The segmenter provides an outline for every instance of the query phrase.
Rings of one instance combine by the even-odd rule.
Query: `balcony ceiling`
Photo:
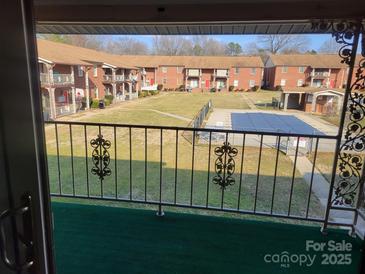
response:
[[[361,0],[230,0],[137,0],[35,0],[35,14],[37,22],[37,31],[41,33],[86,34],[150,34],[154,35],[185,34],[299,34],[313,33],[311,26],[311,20],[317,19],[335,19],[364,18],[365,12],[365,1]]]

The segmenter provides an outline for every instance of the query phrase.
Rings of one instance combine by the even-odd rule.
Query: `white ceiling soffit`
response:
[[[255,23],[249,22],[251,23],[223,23],[193,24],[163,24],[159,23],[151,24],[98,24],[55,24],[49,23],[37,24],[37,33],[68,34],[116,34],[139,35],[197,35],[220,34],[302,34],[313,33],[310,22],[290,23],[292,22],[270,23],[265,23],[261,22]]]
[[[41,33],[76,34],[148,34],[156,35],[193,34],[297,34],[313,33],[311,26],[311,20],[325,19],[362,19],[365,15],[365,0],[217,0],[35,0],[35,15],[37,23],[37,31]]]

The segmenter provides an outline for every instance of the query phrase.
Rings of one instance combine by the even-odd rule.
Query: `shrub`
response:
[[[91,106],[89,107],[94,108],[99,108],[99,100],[95,99],[92,99],[91,102]]]
[[[210,92],[216,92],[216,88],[212,88],[211,87]]]
[[[157,90],[161,91],[163,89],[163,85],[162,84],[158,84],[157,86]]]
[[[111,101],[109,99],[105,98],[104,101],[105,106],[109,106],[111,103]]]
[[[160,92],[157,90],[153,91],[149,91],[149,94],[152,95],[156,95]]]
[[[178,88],[178,91],[185,91],[185,86],[184,85],[180,85]]]
[[[259,86],[256,85],[252,87],[247,91],[258,91],[259,90]]]
[[[229,86],[229,90],[231,93],[234,89],[234,86]]]
[[[106,95],[103,97],[111,102],[113,102],[114,96],[112,95]]]
[[[278,91],[283,91],[283,89],[281,85],[277,85],[276,87],[275,85],[275,90]]]

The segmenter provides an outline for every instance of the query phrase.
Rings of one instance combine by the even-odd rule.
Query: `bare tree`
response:
[[[126,36],[117,39],[108,41],[105,46],[105,51],[110,52],[108,53],[127,55],[141,55],[148,54],[149,52],[148,46],[143,42],[136,39],[132,37]]]
[[[171,55],[169,56],[178,55],[188,55],[191,53],[192,45],[190,40],[180,36],[155,36],[153,37],[152,46],[152,53],[158,55]]]
[[[192,38],[193,48],[193,55],[221,55],[225,55],[226,53],[226,44],[223,43],[213,38],[207,36],[201,35],[203,36],[195,36]]]
[[[336,39],[329,39],[323,42],[318,51],[321,53],[331,54],[335,53],[339,53],[338,52],[341,46],[341,44],[339,44],[334,40]]]
[[[42,38],[53,41],[58,42],[69,44],[76,46],[93,49],[98,50],[102,50],[103,48],[103,37],[94,35],[66,35],[48,34],[47,34],[39,36]]]
[[[263,36],[259,36],[257,40],[258,44],[265,50],[270,53],[274,54],[279,53],[300,53],[306,51],[310,42],[306,36],[298,35],[265,35]]]

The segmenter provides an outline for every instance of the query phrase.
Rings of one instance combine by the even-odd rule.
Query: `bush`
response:
[[[254,91],[254,92],[259,90],[259,86],[256,85],[252,87],[247,91]]]
[[[216,92],[216,88],[212,88],[211,87],[210,92]]]
[[[162,84],[158,84],[157,86],[157,90],[160,91],[163,89],[163,85]]]
[[[177,89],[179,91],[185,91],[185,86],[184,85],[180,85]]]
[[[109,106],[111,103],[111,101],[109,99],[105,98],[104,101],[105,106]]]
[[[229,90],[230,92],[234,90],[234,86],[229,86]]]
[[[149,94],[152,95],[156,95],[160,92],[157,90],[153,91],[149,91]]]
[[[92,98],[90,107],[93,108],[99,108],[99,100],[95,99],[93,99]]]
[[[277,85],[276,87],[275,85],[275,90],[278,91],[283,91],[283,89],[281,85]]]
[[[104,97],[105,99],[111,101],[109,102],[113,102],[114,96],[112,95],[105,95]]]

